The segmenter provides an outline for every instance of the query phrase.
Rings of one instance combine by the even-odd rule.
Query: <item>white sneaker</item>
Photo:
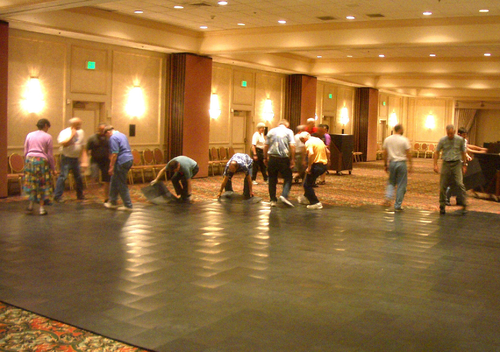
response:
[[[277,206],[277,202],[275,201],[271,201],[270,204],[271,207],[276,207]]]
[[[254,185],[258,185],[259,183],[258,182],[254,180],[255,181],[252,181],[253,186]]]
[[[322,202],[318,202],[318,203],[311,205],[307,205],[307,209],[322,209],[323,207],[321,203]]]
[[[116,209],[120,211],[125,211],[132,212],[133,210],[133,208],[130,208],[125,206],[121,206]]]
[[[280,196],[280,201],[290,207],[294,207],[294,206],[288,199],[283,196]]]
[[[108,201],[109,202],[105,202],[104,205],[106,208],[110,209],[114,209],[118,208],[118,205],[115,205]]]
[[[299,204],[308,205],[310,204],[309,200],[304,196],[302,195],[297,198],[299,199],[297,199]]]

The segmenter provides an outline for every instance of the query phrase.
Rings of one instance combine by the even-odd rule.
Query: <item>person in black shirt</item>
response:
[[[86,148],[88,153],[91,154],[91,166],[92,178],[99,182],[99,170],[100,172],[101,180],[104,184],[104,202],[108,201],[110,176],[108,172],[109,166],[109,143],[104,131],[106,125],[103,123],[99,124],[97,133],[90,137],[88,140]]]

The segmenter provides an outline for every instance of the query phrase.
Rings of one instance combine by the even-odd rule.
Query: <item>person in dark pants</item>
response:
[[[224,190],[227,192],[233,192],[232,183],[232,178],[236,172],[245,172],[244,189],[244,198],[249,199],[254,196],[252,189],[252,181],[251,177],[253,161],[247,154],[240,153],[236,153],[227,163],[223,174],[224,178],[217,198],[221,197]]]
[[[199,171],[199,167],[196,161],[186,156],[178,156],[169,161],[165,167],[159,173],[155,179],[151,183],[153,186],[162,177],[165,172],[167,173],[167,179],[171,180],[174,188],[179,200],[186,202],[191,202],[192,187],[191,180]]]
[[[445,214],[446,198],[446,193],[447,187],[451,184],[455,186],[457,191],[457,202],[463,206],[463,214],[467,213],[466,192],[463,182],[463,175],[465,174],[467,166],[467,160],[465,139],[455,134],[455,127],[452,125],[447,125],[446,130],[447,136],[441,138],[436,148],[434,155],[434,172],[439,173],[438,160],[440,152],[442,151],[442,157],[443,161],[440,176],[440,193],[439,200],[440,214]]]
[[[270,203],[271,207],[275,207],[277,203],[276,191],[279,172],[283,176],[284,180],[283,190],[280,199],[282,203],[293,208],[293,204],[287,199],[291,188],[293,175],[292,173],[295,163],[295,140],[292,130],[288,129],[289,124],[287,120],[281,120],[277,127],[270,130],[268,134],[264,151],[264,160],[268,168],[269,178],[269,185]]]
[[[265,124],[261,122],[257,124],[257,130],[254,134],[252,138],[252,143],[253,161],[254,161],[252,169],[252,180],[254,185],[259,184],[256,180],[258,171],[260,170],[263,176],[264,182],[267,182],[268,177],[267,172],[267,168],[264,162],[264,153],[265,141],[266,139],[264,135],[265,128]]]
[[[133,157],[127,137],[122,133],[116,130],[111,126],[105,126],[105,135],[109,138],[110,158],[110,163],[108,172],[111,177],[110,184],[109,201],[104,203],[105,208],[116,209],[126,211],[132,211],[133,208],[127,183],[127,179],[128,173],[133,164]],[[123,201],[123,206],[119,207],[117,204],[118,194]]]
[[[88,139],[86,149],[87,149],[87,153],[91,155],[91,164],[92,178],[99,182],[99,173],[100,175],[100,179],[104,185],[104,202],[108,202],[109,190],[109,185],[110,177],[108,172],[109,168],[109,143],[104,131],[106,125],[102,123],[99,124],[97,133],[92,136]]]
[[[322,209],[323,207],[315,194],[314,187],[316,179],[321,175],[326,172],[329,156],[329,152],[324,143],[321,139],[312,136],[307,132],[302,132],[299,136],[301,141],[305,144],[306,152],[308,160],[308,165],[306,171],[306,177],[303,185],[304,189],[304,196],[299,196],[298,200],[299,204],[307,205],[307,209]]]

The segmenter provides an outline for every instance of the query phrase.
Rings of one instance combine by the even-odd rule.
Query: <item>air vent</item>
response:
[[[331,16],[319,16],[321,17],[316,17],[320,20],[325,21],[329,21],[337,19]]]
[[[380,14],[368,14],[365,16],[372,18],[381,18],[385,17],[384,15]]]
[[[209,7],[213,6],[209,4],[204,2],[200,2],[198,3],[194,3],[190,4],[190,6],[199,7]]]

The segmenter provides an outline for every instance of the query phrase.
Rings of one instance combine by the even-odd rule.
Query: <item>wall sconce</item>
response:
[[[430,130],[435,128],[435,119],[431,111],[427,117],[425,124],[425,127]]]
[[[134,86],[130,91],[128,95],[128,100],[126,105],[125,110],[127,114],[133,117],[142,117],[144,114],[146,109],[144,96],[142,88],[138,86]]]
[[[268,99],[265,100],[264,105],[262,116],[263,114],[263,119],[267,121],[272,121],[273,117],[274,119],[274,114],[272,104],[272,100]]]
[[[210,113],[210,118],[215,119],[217,119],[221,114],[220,104],[219,102],[218,95],[216,94],[212,94],[211,97],[209,113]]]
[[[29,113],[38,113],[42,111],[45,105],[44,98],[41,85],[39,79],[36,77],[31,77],[28,82],[26,87],[25,94],[25,98],[21,102],[23,109]]]
[[[342,125],[342,134],[344,134],[344,129],[345,125],[349,123],[349,118],[348,109],[344,106],[345,107],[341,108],[340,115],[340,122]]]
[[[392,110],[394,111],[390,114],[388,123],[391,129],[391,136],[393,133],[393,129],[398,123],[397,116],[394,110]]]

